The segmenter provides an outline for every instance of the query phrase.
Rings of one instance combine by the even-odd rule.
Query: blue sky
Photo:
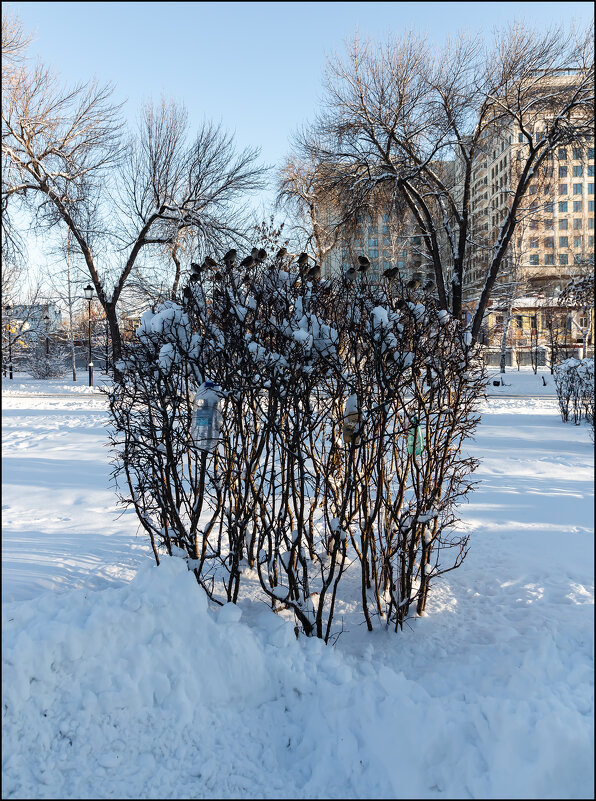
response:
[[[184,101],[194,128],[205,118],[222,122],[225,128],[235,133],[239,146],[261,146],[263,162],[278,164],[287,151],[290,134],[315,114],[321,93],[321,79],[328,54],[343,51],[344,40],[356,32],[381,40],[389,33],[412,28],[427,33],[430,40],[439,44],[450,34],[466,29],[490,34],[492,29],[515,19],[523,19],[540,27],[569,20],[584,24],[594,16],[592,2],[465,2],[461,3],[389,2],[182,3],[18,2],[5,5],[17,12],[27,30],[35,34],[31,54],[54,66],[66,82],[84,81],[95,75],[101,82],[114,82],[117,100],[127,99],[127,115],[133,120],[142,101],[163,95]]]

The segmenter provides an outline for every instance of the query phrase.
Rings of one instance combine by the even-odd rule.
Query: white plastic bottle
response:
[[[212,451],[216,448],[219,438],[221,419],[221,414],[219,410],[219,396],[220,386],[210,381],[205,381],[196,393],[193,404],[193,417],[191,431],[191,435],[197,448],[206,451]]]

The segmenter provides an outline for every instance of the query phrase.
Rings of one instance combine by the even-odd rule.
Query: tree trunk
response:
[[[73,323],[73,301],[71,289],[70,255],[70,230],[67,229],[67,277],[68,299],[69,328],[71,344],[72,372],[74,383],[77,379],[76,372],[76,360],[75,345]]]
[[[118,361],[122,358],[122,341],[116,313],[116,308],[114,302],[106,302],[104,308],[109,327],[112,346],[112,363],[115,381],[120,381],[122,375],[117,366]]]
[[[512,309],[511,303],[509,306],[504,324],[503,334],[501,344],[500,369],[500,373],[505,374],[506,370],[506,361],[507,339],[507,335],[512,315],[511,313]]]

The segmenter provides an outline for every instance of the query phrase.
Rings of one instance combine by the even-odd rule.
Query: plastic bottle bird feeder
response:
[[[193,404],[191,435],[195,445],[199,450],[212,451],[216,448],[219,439],[221,420],[221,414],[219,408],[219,396],[220,386],[210,381],[205,381],[196,393]]]
[[[344,409],[343,426],[343,442],[350,443],[359,444],[360,438],[360,415],[358,405],[357,396],[353,393],[346,401]]]
[[[412,421],[413,425],[408,431],[407,442],[408,454],[418,456],[422,453],[423,443],[422,432],[416,416],[414,416]]]

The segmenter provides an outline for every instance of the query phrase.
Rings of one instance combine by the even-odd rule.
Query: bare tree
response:
[[[582,337],[583,343],[583,356],[587,356],[589,344],[593,346],[594,326],[594,265],[593,258],[584,262],[581,274],[572,279],[563,289],[559,299],[560,303],[578,312],[578,322],[572,317],[572,324],[576,326]]]
[[[14,91],[22,79],[27,50],[32,36],[26,35],[19,17],[9,12],[2,17],[2,101],[3,105]],[[3,270],[9,265],[16,269],[19,262],[23,262],[23,242],[18,230],[12,223],[12,217],[5,213],[7,196],[2,191],[2,225],[1,229],[2,241],[2,254]],[[2,173],[9,166],[3,150],[2,163]],[[2,135],[4,139],[5,132],[3,127]]]
[[[3,101],[3,209],[6,213],[9,201],[18,199],[35,214],[35,227],[51,229],[67,226],[79,251],[109,323],[114,363],[121,357],[121,342],[116,307],[141,254],[151,247],[175,247],[182,231],[191,229],[197,234],[197,247],[220,250],[232,239],[245,235],[238,214],[232,219],[232,209],[247,193],[260,187],[264,170],[255,164],[258,151],[250,148],[237,154],[231,137],[215,125],[204,123],[195,137],[190,140],[185,110],[171,101],[144,105],[137,134],[124,139],[118,106],[111,100],[112,88],[93,82],[64,90],[49,69],[40,66],[19,72]]]
[[[277,205],[293,216],[295,233],[305,250],[311,252],[316,262],[322,265],[326,257],[336,246],[345,232],[337,219],[339,208],[337,201],[327,189],[323,180],[325,172],[323,165],[294,156],[288,156],[278,174],[277,193]]]
[[[480,37],[462,36],[433,53],[425,41],[412,33],[388,41],[384,47],[353,40],[345,61],[334,57],[327,70],[325,104],[313,127],[315,133],[301,138],[304,149],[313,160],[327,165],[327,184],[348,206],[361,206],[367,196],[386,183],[388,194],[405,201],[416,222],[434,272],[439,303],[459,318],[462,313],[465,268],[475,244],[472,223],[471,195],[473,167],[497,137],[521,137],[517,164],[496,238],[488,250],[485,281],[477,301],[470,331],[477,340],[487,306],[518,221],[527,212],[526,191],[541,165],[558,146],[589,137],[593,132],[593,50],[591,29],[575,34],[557,28],[541,34],[516,23],[495,34],[493,46],[485,46]]]

